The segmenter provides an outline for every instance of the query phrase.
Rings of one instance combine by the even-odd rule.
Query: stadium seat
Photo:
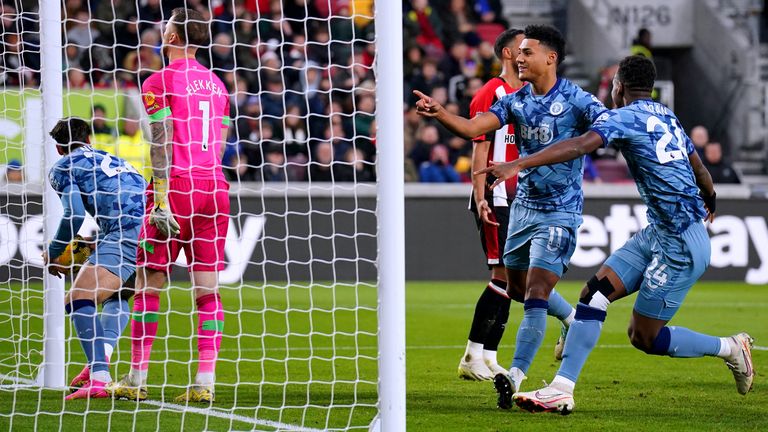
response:
[[[501,24],[495,23],[479,23],[476,27],[476,31],[478,35],[482,40],[487,42],[493,45],[496,39],[505,29]]]

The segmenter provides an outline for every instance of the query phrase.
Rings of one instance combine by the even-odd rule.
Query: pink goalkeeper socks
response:
[[[202,374],[209,375],[214,375],[216,362],[221,343],[224,324],[224,313],[219,294],[209,294],[196,299],[198,314],[198,349],[199,353],[198,376]]]
[[[135,296],[131,325],[131,344],[132,348],[131,355],[131,368],[137,370],[146,371],[148,368],[152,345],[157,333],[159,314],[158,316],[160,297],[153,294],[142,293]]]

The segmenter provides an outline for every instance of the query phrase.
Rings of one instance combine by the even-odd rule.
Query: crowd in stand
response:
[[[170,0],[66,0],[63,12],[63,66],[65,89],[138,89],[145,78],[164,66],[161,51],[161,23],[169,18],[171,9],[182,6],[196,9],[211,20],[211,46],[197,57],[221,77],[232,95],[233,122],[223,159],[229,178],[244,181],[374,181],[376,144],[375,105],[373,0],[246,0],[242,1]],[[403,5],[404,33],[404,100],[406,181],[437,182],[469,182],[472,144],[449,133],[444,127],[416,115],[411,89],[418,89],[430,95],[452,112],[467,115],[471,99],[487,80],[500,73],[500,64],[493,54],[494,38],[507,27],[500,0],[404,0]],[[2,45],[0,85],[27,88],[39,87],[40,53],[39,26],[34,1],[5,1],[2,5]],[[115,124],[104,120],[104,107],[93,106],[95,141],[104,148],[146,166],[147,153],[137,150],[146,147],[136,122],[124,118]],[[601,166],[614,167],[598,161],[588,165],[587,181],[601,181]],[[703,154],[712,167],[725,164],[712,143]],[[725,178],[734,171],[723,168]]]

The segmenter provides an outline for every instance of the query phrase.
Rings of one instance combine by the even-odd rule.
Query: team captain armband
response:
[[[155,122],[163,120],[171,115],[171,111],[170,107],[166,105],[163,97],[157,96],[155,92],[150,90],[145,92],[142,99],[146,111],[149,117],[150,121]]]

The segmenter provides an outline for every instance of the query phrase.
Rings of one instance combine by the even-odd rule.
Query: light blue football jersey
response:
[[[52,187],[61,196],[69,186],[76,186],[80,193],[85,210],[95,218],[99,226],[100,235],[131,229],[142,224],[144,209],[144,197],[146,182],[142,176],[124,160],[103,151],[84,146],[76,149],[61,158],[50,170],[49,179]]]
[[[532,85],[526,85],[515,93],[504,97],[491,107],[490,111],[498,117],[502,125],[514,124],[517,136],[517,144],[521,158],[533,154],[557,142],[578,136],[586,132],[597,118],[607,110],[597,98],[566,79],[560,78],[555,85],[546,95],[540,96],[532,94]],[[583,157],[571,161],[523,170],[519,173],[517,194],[515,199],[517,203],[531,209],[547,211],[558,211],[581,214],[583,207]]]
[[[610,144],[616,146],[623,154],[628,164],[629,169],[636,182],[640,194],[648,209],[647,215],[650,223],[659,225],[674,233],[683,233],[691,223],[703,220],[706,214],[692,168],[687,156],[695,150],[692,143],[685,133],[676,116],[665,106],[650,100],[638,100],[625,107],[607,112],[596,121],[591,130],[599,134],[606,145]]]

